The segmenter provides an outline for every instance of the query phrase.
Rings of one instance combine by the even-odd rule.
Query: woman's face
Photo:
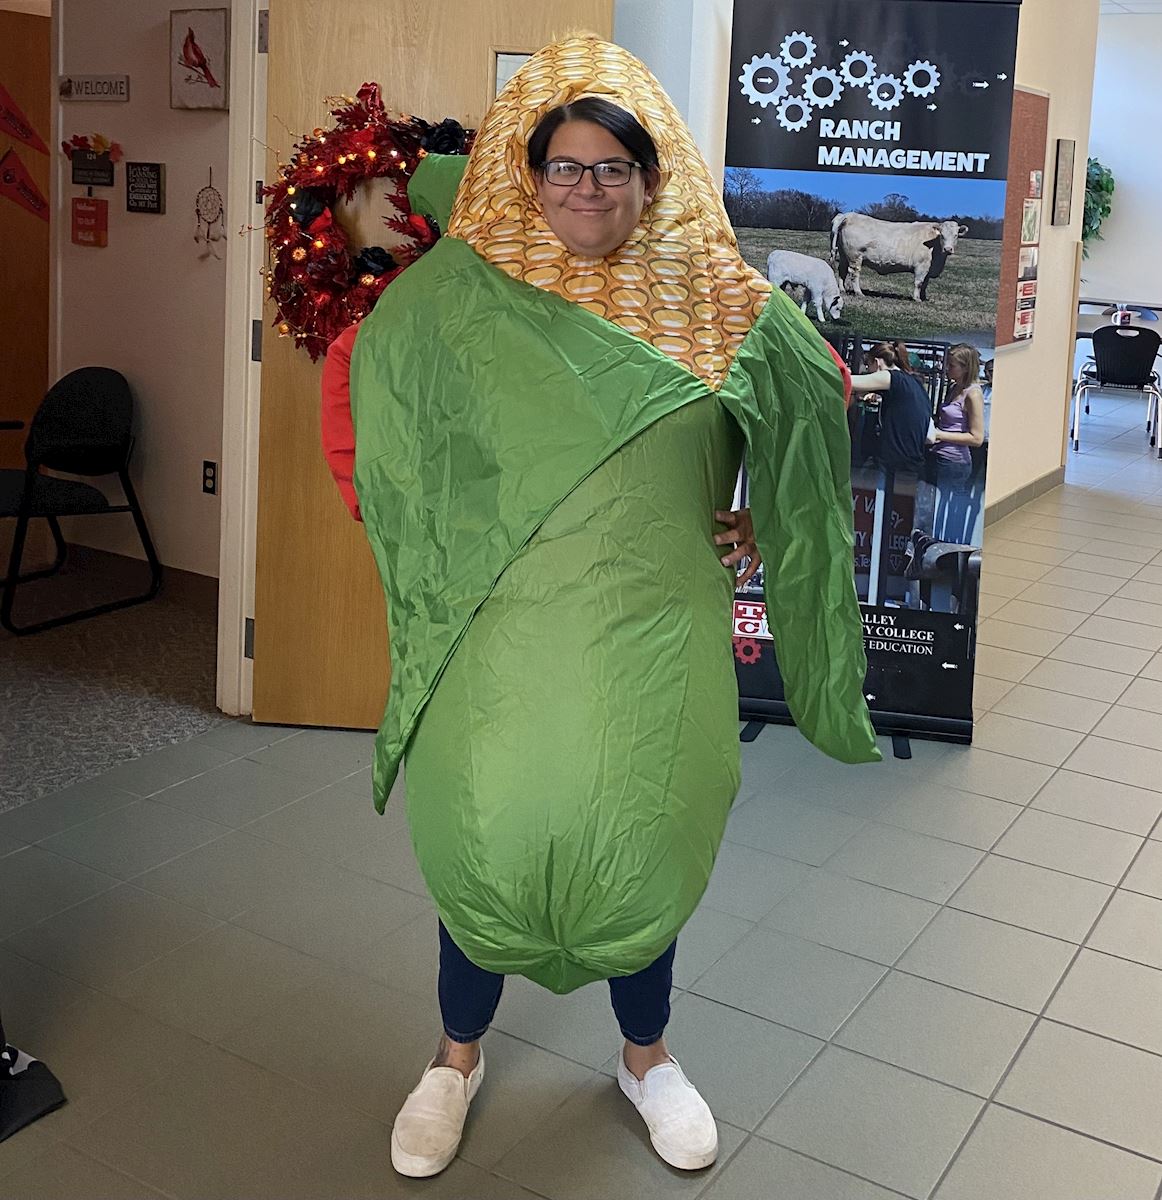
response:
[[[593,173],[587,171],[575,186],[559,186],[547,182],[542,172],[538,174],[538,193],[547,222],[554,233],[572,253],[589,258],[602,258],[612,253],[628,239],[639,222],[644,208],[653,201],[658,182],[656,173],[634,168],[628,185],[604,188],[595,181]],[[611,159],[633,160],[633,156],[619,140],[599,125],[583,120],[573,120],[561,125],[550,140],[546,160],[568,159],[586,166]]]
[[[966,381],[967,372],[961,364],[954,360],[949,360],[946,369],[947,378],[954,384],[961,387]]]

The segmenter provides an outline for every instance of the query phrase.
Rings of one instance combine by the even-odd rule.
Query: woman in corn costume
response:
[[[850,763],[877,757],[862,690],[865,663],[852,573],[849,456],[842,376],[828,348],[795,306],[743,262],[718,193],[688,130],[653,76],[626,51],[589,37],[551,45],[523,66],[487,114],[460,182],[445,237],[390,287],[358,334],[352,359],[356,492],[387,592],[393,663],[390,698],[376,748],[375,791],[380,809],[406,755],[408,816],[418,860],[441,917],[441,1004],[447,1039],[395,1123],[393,1162],[405,1174],[432,1174],[450,1162],[483,1068],[476,1042],[491,1018],[504,974],[520,973],[559,993],[608,978],[627,1044],[618,1079],[649,1125],[654,1146],[673,1166],[704,1167],[717,1150],[712,1117],[662,1042],[674,940],[704,891],[740,776],[730,610],[734,573],[719,559],[715,510],[727,509],[745,444],[757,544],[766,563],[766,593],[789,703],[801,730],[825,752]],[[585,242],[606,206],[637,198],[623,242],[595,254]],[[432,162],[412,180],[417,204],[448,168]],[[547,161],[530,163],[530,139],[550,113]],[[556,182],[563,158],[583,168],[574,192]],[[609,160],[634,163],[624,191],[613,184]]]

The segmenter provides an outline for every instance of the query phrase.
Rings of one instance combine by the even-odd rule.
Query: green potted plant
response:
[[[1082,232],[1083,252],[1087,258],[1090,243],[1095,240],[1102,240],[1101,229],[1112,208],[1112,198],[1116,187],[1113,172],[1094,157],[1088,159]]]

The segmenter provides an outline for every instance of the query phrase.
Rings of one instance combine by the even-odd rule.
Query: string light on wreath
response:
[[[475,134],[449,118],[435,126],[417,117],[389,113],[382,101],[378,83],[365,83],[354,97],[331,98],[334,126],[302,135],[287,163],[279,163],[279,178],[263,190],[268,199],[265,222],[268,252],[267,287],[277,312],[274,323],[281,336],[292,337],[315,361],[344,329],[367,316],[389,282],[434,244],[440,232],[431,220],[409,209],[406,184],[426,153],[467,154]],[[381,246],[354,248],[334,216],[340,201],[349,201],[365,180],[383,180],[387,197],[396,213],[383,221],[397,243],[392,252]]]

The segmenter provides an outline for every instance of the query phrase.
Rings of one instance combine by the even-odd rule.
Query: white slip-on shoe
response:
[[[479,1062],[467,1078],[456,1068],[428,1065],[415,1089],[409,1094],[395,1120],[391,1137],[391,1161],[396,1172],[407,1177],[424,1178],[438,1174],[451,1164],[457,1154],[469,1107],[481,1084],[484,1073],[484,1055],[481,1047]]]
[[[621,1090],[635,1106],[647,1125],[653,1147],[664,1161],[676,1169],[693,1171],[708,1167],[716,1160],[718,1149],[717,1127],[709,1107],[674,1059],[647,1072],[644,1080],[638,1080],[625,1066],[623,1054],[618,1056],[618,1080]]]

